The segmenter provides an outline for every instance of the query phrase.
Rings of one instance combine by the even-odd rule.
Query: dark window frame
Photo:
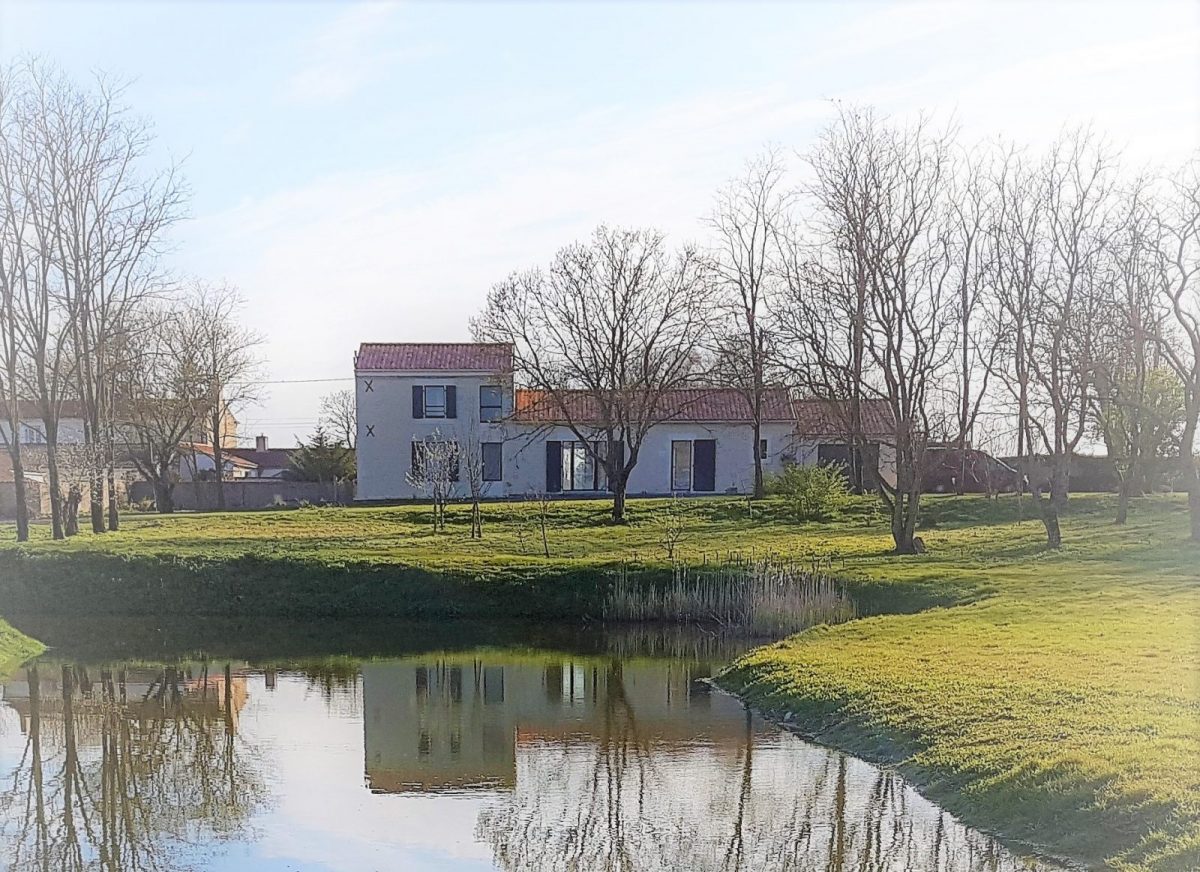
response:
[[[483,481],[487,483],[503,482],[503,442],[498,442],[480,442],[481,460]],[[496,454],[494,472],[496,477],[489,477],[489,467],[487,456],[488,450],[494,450]]]
[[[479,385],[479,422],[484,423],[498,422],[504,418],[504,397],[503,386],[497,385]],[[484,403],[484,391],[496,391],[496,403]]]

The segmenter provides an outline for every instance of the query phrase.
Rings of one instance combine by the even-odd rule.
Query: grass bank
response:
[[[0,677],[6,676],[23,663],[43,652],[44,646],[38,641],[15,629],[4,620],[0,619]]]
[[[550,557],[543,554],[538,521],[529,505],[493,504],[485,508],[485,538],[471,540],[467,510],[453,506],[446,534],[431,531],[425,506],[128,517],[121,534],[85,535],[54,543],[42,527],[28,546],[0,545],[0,602],[5,613],[26,612],[71,615],[160,615],[338,617],[599,619],[618,569],[639,584],[668,585],[672,575],[658,520],[662,501],[637,501],[631,506],[629,525],[607,524],[607,506],[600,502],[565,502],[552,505],[547,520]],[[871,577],[857,567],[884,559],[890,541],[885,528],[865,504],[834,525],[791,523],[781,505],[769,501],[749,509],[745,500],[696,500],[684,514],[684,530],[674,550],[677,559],[696,564],[719,562],[734,553],[747,557],[783,555],[854,577],[860,613],[912,610],[980,595],[982,590],[947,578],[894,585],[883,576]]]
[[[1141,504],[1127,528],[1117,528],[1100,512],[1075,513],[1067,525],[1067,547],[1059,555],[1040,552],[1030,525],[1008,524],[940,530],[925,536],[933,551],[925,557],[894,559],[867,569],[898,581],[955,575],[992,592],[968,604],[905,615],[879,616],[836,627],[818,627],[748,654],[722,675],[718,682],[766,711],[791,720],[803,733],[876,761],[893,763],[945,806],[976,825],[1102,867],[1160,872],[1200,869],[1200,551],[1187,543],[1183,503],[1160,501]],[[965,541],[972,547],[956,554],[953,544]]]
[[[1186,544],[1186,506],[1172,498],[1139,501],[1126,528],[1113,527],[1110,499],[1075,496],[1064,524],[1067,546],[1061,554],[1045,554],[1041,526],[1016,500],[930,499],[923,534],[931,553],[917,557],[891,558],[887,530],[865,503],[835,524],[792,524],[780,504],[719,499],[695,501],[687,513],[676,556],[692,564],[719,561],[723,555],[785,555],[822,564],[850,578],[863,620],[800,634],[744,657],[720,680],[766,710],[789,714],[808,734],[876,760],[893,762],[967,822],[1102,866],[1159,872],[1200,869],[1200,552]],[[548,518],[551,557],[545,558],[530,507],[488,505],[482,542],[468,538],[466,511],[452,510],[449,533],[432,533],[424,506],[131,518],[122,533],[52,544],[40,529],[37,542],[0,550],[0,610],[20,605],[64,614],[506,616],[562,618],[598,615],[611,568],[633,566],[652,585],[670,577],[654,502],[634,502],[629,526],[606,525],[604,503],[558,503]]]

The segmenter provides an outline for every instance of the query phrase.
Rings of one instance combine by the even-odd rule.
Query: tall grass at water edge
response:
[[[715,624],[725,629],[760,637],[781,637],[821,623],[840,623],[856,618],[856,606],[847,595],[843,583],[831,575],[807,570],[787,561],[761,560],[714,567],[695,568],[681,565],[674,566],[670,582],[649,586],[622,571],[616,578],[605,607],[605,619],[612,621],[650,621]]]

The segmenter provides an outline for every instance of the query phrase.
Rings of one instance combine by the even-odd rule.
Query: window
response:
[[[30,445],[42,445],[46,443],[45,435],[39,428],[25,424],[21,424],[19,443]]]
[[[692,473],[693,445],[691,441],[672,441],[672,449],[671,490],[676,491],[690,491],[692,487]]]
[[[503,395],[501,387],[484,385],[480,387],[480,398],[479,421],[484,422],[494,422],[503,419]]]
[[[589,451],[587,443],[579,441],[563,441],[562,446],[561,486],[563,490],[587,491],[605,489],[607,485],[603,463],[597,466],[593,452],[604,454],[600,442],[591,443],[593,451]]]
[[[442,464],[448,473],[449,482],[458,482],[460,478],[460,469],[458,448],[456,443],[438,442],[424,440],[411,442],[411,469],[414,479],[425,479],[427,473],[425,467],[428,462]],[[428,476],[432,479],[438,477],[437,470],[430,470]]]
[[[452,385],[413,385],[412,390],[412,415],[413,419],[432,418],[443,418],[452,419],[456,418],[456,387]]]
[[[424,390],[424,418],[446,418],[446,391],[445,386],[426,386]]]
[[[677,440],[672,442],[671,461],[671,490],[675,492],[715,492],[715,475],[716,441],[711,439],[700,440]]]
[[[766,460],[768,455],[768,443],[767,439],[760,439],[758,453],[759,459]]]
[[[484,482],[498,482],[503,480],[503,463],[502,442],[485,442],[481,444],[482,458],[482,477]]]

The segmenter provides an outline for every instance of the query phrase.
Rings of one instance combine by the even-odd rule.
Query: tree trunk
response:
[[[19,444],[14,438],[10,454],[12,467],[16,517],[16,541],[25,542],[29,537],[29,512],[27,498],[27,490]]]
[[[109,531],[115,532],[119,531],[120,525],[116,485],[116,475],[114,462],[111,458],[106,468],[107,502],[108,515],[107,522]]]
[[[764,487],[763,460],[760,448],[761,442],[761,423],[758,419],[753,424],[753,438],[754,476],[753,499],[760,500],[764,498]]]
[[[1121,477],[1119,487],[1117,512],[1115,520],[1115,525],[1125,525],[1127,522],[1129,505],[1133,483],[1130,471]]]
[[[1065,457],[1053,461],[1049,473],[1050,494],[1048,498],[1043,495],[1040,480],[1031,487],[1035,504],[1038,508],[1046,531],[1048,549],[1057,550],[1062,547],[1062,536],[1060,522],[1060,510],[1067,502],[1068,477],[1065,466],[1068,461]]]
[[[1059,550],[1062,545],[1062,537],[1058,511],[1051,500],[1039,500],[1039,504],[1042,508],[1042,518],[1047,536],[1047,547],[1053,550]]]
[[[613,492],[612,522],[618,524],[623,524],[626,520],[626,503],[627,475],[623,472],[618,482],[614,483]]]
[[[92,533],[97,534],[102,534],[106,531],[105,522],[104,489],[104,476],[103,471],[98,463],[93,463],[89,471],[89,510]],[[96,450],[94,443],[91,449]]]
[[[154,481],[155,503],[156,511],[162,514],[170,514],[174,512],[172,486],[167,478],[165,476]]]
[[[223,451],[221,427],[221,418],[220,413],[213,415],[211,422],[212,426],[212,447],[215,471],[217,509],[223,511],[227,508],[224,489]]]
[[[1195,460],[1195,439],[1197,427],[1196,415],[1189,414],[1180,445],[1180,457],[1182,477],[1182,483],[1188,494],[1191,534],[1191,541],[1200,543],[1200,473]]]
[[[47,485],[50,492],[52,536],[56,541],[65,538],[64,523],[64,503],[57,457],[56,432],[53,441],[49,438],[51,433],[47,433]]]

